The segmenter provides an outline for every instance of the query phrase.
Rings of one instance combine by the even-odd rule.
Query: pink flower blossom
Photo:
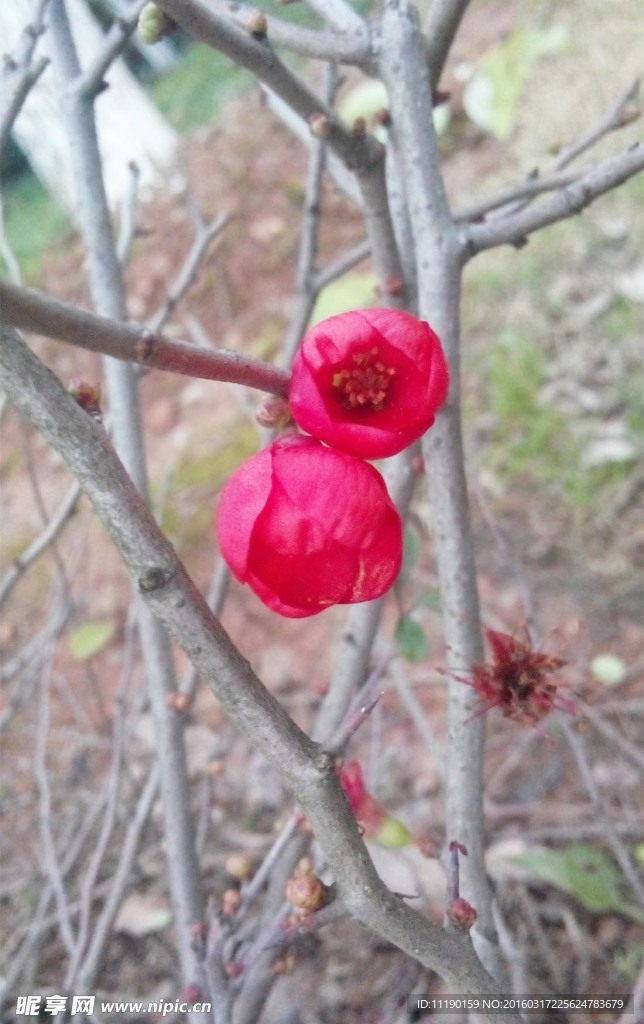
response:
[[[395,454],[419,439],[433,423],[437,411],[446,400],[449,384],[448,367],[439,338],[429,326],[408,313],[387,307],[344,313],[322,321],[306,334],[294,362],[289,393],[289,402],[294,419],[303,430],[332,447],[366,459],[375,459]]]

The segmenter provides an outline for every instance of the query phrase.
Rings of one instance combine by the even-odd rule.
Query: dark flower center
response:
[[[387,367],[378,358],[378,348],[374,347],[367,352],[353,354],[351,358],[352,366],[335,372],[332,379],[333,386],[337,391],[340,402],[347,409],[370,409],[376,411],[382,409],[387,397],[387,393],[396,371],[392,367]]]

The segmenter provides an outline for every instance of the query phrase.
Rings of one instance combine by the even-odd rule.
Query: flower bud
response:
[[[69,388],[69,392],[79,406],[86,412],[98,421],[102,421],[102,411],[100,406],[102,394],[102,389],[100,381],[93,385],[85,381],[75,378],[70,381]]]
[[[385,847],[395,849],[404,847],[408,845],[412,842],[412,838],[411,834],[405,825],[391,816],[387,816],[378,828],[373,837],[376,842]]]
[[[287,975],[293,972],[297,964],[297,960],[294,953],[288,953],[276,959],[273,965],[273,970],[276,975]]]
[[[177,713],[183,713],[188,709],[190,702],[190,698],[188,694],[177,691],[172,691],[166,695],[166,706]]]
[[[182,993],[182,1000],[191,1006],[202,999],[202,990],[196,983],[190,983],[185,986]]]
[[[220,499],[217,520],[217,530],[221,552],[233,574],[251,587],[267,606],[285,617],[300,618],[314,615],[335,604],[351,604],[374,599],[385,593],[396,579],[402,562],[402,529],[400,517],[388,493],[383,478],[372,465],[306,437],[287,434],[246,461],[227,482]]]
[[[143,42],[149,45],[159,42],[177,27],[169,16],[155,3],[151,3],[145,5],[139,16],[138,23],[138,31]]]
[[[473,925],[477,918],[477,912],[467,900],[459,896],[454,899],[447,910],[447,914],[451,921],[460,928],[464,930],[469,930]]]
[[[305,858],[296,867],[293,874],[287,883],[285,891],[286,900],[297,908],[302,916],[306,916],[320,909],[325,905],[327,898],[327,888],[320,878],[315,875],[310,865],[310,861]]]
[[[253,871],[251,858],[247,854],[241,853],[236,853],[229,856],[226,860],[225,865],[225,869],[228,875],[240,882],[247,881],[252,875]]]
[[[222,912],[224,916],[233,916],[239,907],[241,900],[241,896],[238,889],[230,888],[224,891],[222,899]]]
[[[268,25],[266,16],[262,10],[253,10],[250,15],[247,25],[249,33],[257,40],[263,40],[266,38]]]
[[[391,123],[391,114],[389,108],[381,108],[375,112],[374,119],[375,123],[379,125],[384,127],[388,127]]]
[[[282,428],[293,422],[288,402],[283,398],[279,396],[270,396],[263,401],[256,414],[256,420],[261,427],[270,428]]]
[[[329,117],[321,112],[312,114],[309,118],[309,127],[312,135],[317,138],[324,139],[328,138],[330,134],[331,125]]]

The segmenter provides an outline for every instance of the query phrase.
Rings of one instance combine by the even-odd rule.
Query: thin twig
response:
[[[122,901],[139,848],[142,832],[147,822],[157,795],[159,786],[159,775],[158,766],[156,762],[150,769],[141,791],[123,841],[117,866],[110,880],[110,887],[101,912],[93,927],[91,941],[78,976],[79,989],[93,989],[96,976],[103,959],[103,953],[112,925]]]
[[[19,284],[23,281],[19,263],[7,236],[4,212],[4,201],[2,193],[0,193],[0,255],[4,260],[8,268],[10,280],[15,284]]]
[[[560,171],[608,134],[629,124],[637,117],[638,113],[633,107],[638,95],[640,86],[640,79],[636,78],[620,92],[611,108],[605,113],[594,127],[572,143],[559,149],[554,165],[556,170]]]
[[[627,881],[640,904],[644,906],[644,887],[633,865],[628,851],[604,806],[604,802],[587,757],[583,739],[571,724],[561,715],[559,725],[576,760],[581,777],[596,814],[602,825],[605,838],[622,870]]]
[[[0,160],[3,155],[13,126],[31,90],[49,64],[48,58],[42,58],[33,64],[33,55],[39,39],[44,31],[44,17],[49,0],[39,0],[35,7],[34,20],[23,30],[15,55],[5,57],[1,75],[0,104]]]
[[[174,282],[167,291],[166,299],[158,310],[149,318],[148,327],[155,334],[162,329],[165,324],[185,295],[195,282],[201,269],[204,258],[212,242],[220,236],[229,222],[231,216],[227,213],[223,213],[209,223],[204,223],[199,216],[195,216],[195,235],[192,245]]]
[[[271,44],[285,47],[293,53],[335,63],[354,65],[366,70],[371,66],[372,56],[370,52],[367,25],[360,19],[353,28],[345,30],[323,31],[313,30],[286,20],[275,15],[266,13],[267,37]],[[232,4],[225,0],[210,0],[210,7],[221,15],[234,21],[238,26],[247,30],[251,19],[257,8],[247,3],[236,2]]]
[[[81,495],[81,489],[77,484],[73,484],[57,510],[49,520],[46,527],[34,540],[22,554],[17,557],[0,582],[0,608],[8,598],[15,585],[24,574],[49,548],[59,537],[76,513]]]
[[[538,204],[503,217],[498,217],[481,224],[472,224],[462,230],[460,237],[463,256],[466,260],[487,249],[506,244],[517,246],[524,244],[531,233],[579,213],[599,197],[616,188],[644,169],[644,146],[638,143],[619,155],[600,162],[572,183],[560,189]]]
[[[364,33],[366,27],[363,19],[347,0],[306,0],[307,6],[340,33]]]
[[[432,88],[436,89],[455,36],[470,0],[431,0],[423,30],[427,40],[427,60]]]
[[[523,199],[531,199],[541,195],[546,192],[553,191],[567,186],[578,180],[585,173],[582,169],[573,172],[554,174],[542,177],[536,176],[530,177],[524,181],[508,187],[494,196],[465,208],[454,213],[454,219],[456,223],[478,222],[484,219],[487,214],[500,209],[503,215],[503,208]]]
[[[319,270],[314,281],[315,288],[319,291],[336,280],[343,276],[357,265],[369,257],[371,249],[369,241],[365,239],[354,246],[327,266]]]
[[[435,770],[442,783],[445,778],[444,755],[435,733],[431,726],[427,715],[415,694],[407,673],[400,661],[394,661],[391,668],[391,672],[397,692],[427,752],[431,758]]]
[[[129,188],[124,196],[121,208],[121,219],[120,232],[117,247],[117,256],[122,267],[126,265],[130,254],[136,232],[136,209],[140,177],[140,167],[132,160],[129,164],[130,177]]]
[[[125,644],[121,677],[114,702],[115,711],[113,720],[111,750],[111,765],[104,789],[104,813],[92,856],[84,874],[80,890],[79,903],[78,927],[74,955],[70,958],[65,981],[66,990],[75,990],[90,936],[90,923],[94,889],[112,837],[119,807],[119,796],[124,762],[126,731],[126,697],[134,667],[133,621],[131,621]]]
[[[49,774],[47,766],[47,751],[50,721],[50,688],[52,666],[51,661],[42,674],[38,706],[38,720],[34,761],[35,774],[39,793],[39,826],[40,843],[45,869],[55,896],[60,935],[69,956],[72,956],[75,943],[75,936],[72,926],[70,909],[65,887],[62,869],[56,846],[52,825],[52,797]]]
[[[349,168],[357,172],[366,171],[384,158],[384,150],[375,138],[369,136],[358,138],[307,84],[281,61],[265,40],[259,40],[213,10],[201,0],[160,0],[159,6],[190,35],[220,51],[240,66],[244,67],[281,98],[306,122],[314,115],[321,114],[327,118],[327,142]]]
[[[487,213],[498,211],[497,216],[504,217],[515,213],[523,209],[535,198],[544,192],[566,187],[585,175],[592,167],[572,172],[566,175],[561,173],[566,166],[612,131],[619,129],[630,123],[639,115],[632,106],[639,90],[640,80],[636,79],[620,93],[613,105],[602,117],[594,128],[585,133],[577,140],[561,150],[553,164],[553,171],[546,176],[540,177],[538,171],[531,172],[526,180],[508,188],[495,197],[474,206],[456,216],[457,222],[481,220]]]
[[[175,921],[175,938],[182,982],[185,986],[199,980],[199,968],[192,945],[191,927],[195,919],[203,918],[203,895],[191,813],[183,722],[167,704],[167,695],[177,690],[174,663],[169,636],[161,623],[143,603],[139,604],[137,621],[150,704],[155,727],[168,865],[167,879]],[[94,91],[78,87],[82,79],[79,59],[64,4],[53,5],[50,24],[55,67],[59,78],[72,163],[79,190],[80,224],[86,248],[92,301],[99,312],[118,321],[126,319],[125,283],[112,231],[93,107]],[[147,468],[138,385],[131,365],[106,358],[103,363],[112,418],[114,442],[140,501],[148,506]],[[205,1021],[205,1013],[191,1010],[188,1017],[195,1023]]]
[[[452,672],[482,659],[477,580],[461,428],[460,397],[460,321],[461,259],[457,229],[451,218],[443,178],[441,160],[433,124],[432,86],[426,63],[425,42],[419,30],[416,13],[405,0],[390,0],[385,7],[382,26],[385,41],[380,55],[381,72],[389,93],[393,137],[400,157],[416,256],[419,316],[429,322],[440,336],[451,368],[450,396],[423,442],[441,593],[444,636]],[[471,932],[479,953],[493,975],[502,980],[504,969],[495,938],[491,891],[485,868],[485,835],[483,805],[484,718],[466,724],[469,715],[468,696],[461,684],[451,681],[448,687],[448,729],[445,797],[448,834],[457,838],[467,847],[469,855],[464,871],[463,897],[476,909],[479,919]]]
[[[94,56],[92,63],[75,81],[74,87],[81,96],[91,99],[102,89],[104,77],[112,63],[120,56],[137,24],[140,13],[148,0],[133,0],[128,9],[127,14],[115,19],[103,40],[99,53]]]
[[[593,725],[603,735],[619,749],[621,753],[640,769],[644,771],[644,754],[639,747],[627,740],[623,733],[606,721],[598,711],[588,705],[584,705],[581,710],[583,714]]]
[[[310,146],[308,170],[295,284],[295,307],[280,357],[280,365],[286,369],[290,368],[301,339],[310,320],[319,291],[316,279],[316,263],[318,250],[323,176],[326,160],[326,144],[324,140],[313,138]],[[330,65],[327,70],[324,94],[325,102],[331,105],[338,83],[338,77],[335,65]]]

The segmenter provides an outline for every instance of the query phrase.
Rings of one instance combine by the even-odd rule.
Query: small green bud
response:
[[[149,2],[142,10],[139,16],[138,23],[138,28],[139,34],[143,42],[149,45],[155,44],[160,41],[174,30],[175,24],[157,4]]]
[[[261,40],[266,39],[268,27],[266,15],[260,10],[255,10],[250,13],[248,24],[248,31],[256,40]]]
[[[412,842],[412,838],[411,834],[404,824],[392,817],[386,817],[373,835],[373,839],[381,845],[390,848],[395,849],[404,847],[408,845]]]

